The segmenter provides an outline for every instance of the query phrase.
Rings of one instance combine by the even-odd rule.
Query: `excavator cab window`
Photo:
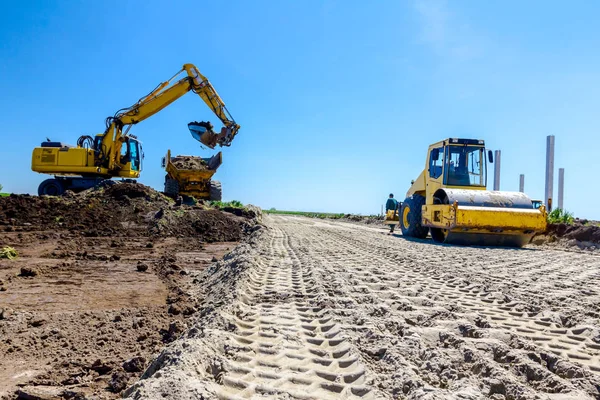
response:
[[[445,169],[444,184],[451,186],[486,186],[484,149],[482,147],[461,145],[446,146]]]
[[[131,138],[130,138],[128,142],[129,152],[129,156],[131,163],[131,169],[135,171],[139,171],[141,166],[140,159],[139,143],[135,140]]]

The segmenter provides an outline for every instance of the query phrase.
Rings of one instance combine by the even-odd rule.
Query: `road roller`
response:
[[[426,238],[429,233],[434,242],[465,245],[522,247],[529,243],[534,235],[546,231],[547,213],[545,205],[534,205],[530,197],[521,192],[487,191],[487,165],[494,162],[492,150],[486,151],[484,140],[451,138],[429,145],[425,168],[417,179],[413,181],[400,210],[399,223],[404,236],[419,238]]]

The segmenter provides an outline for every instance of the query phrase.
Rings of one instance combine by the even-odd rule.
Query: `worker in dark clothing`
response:
[[[394,199],[394,196],[391,192],[386,203],[386,213],[391,210],[395,213],[397,209],[398,203],[396,199]],[[394,231],[395,225],[391,223],[390,228],[390,232],[387,234],[392,234]]]

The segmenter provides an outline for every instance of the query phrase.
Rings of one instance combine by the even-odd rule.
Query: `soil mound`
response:
[[[75,194],[59,197],[16,195],[0,198],[0,231],[10,232],[15,231],[67,230],[87,237],[105,236],[127,236],[132,234],[146,236],[194,236],[210,242],[240,240],[248,225],[252,225],[249,215],[236,216],[206,209],[202,206],[178,206],[169,198],[149,187],[138,183],[122,183],[112,182]]]
[[[149,232],[154,235],[161,236],[202,237],[204,241],[208,242],[239,241],[251,226],[244,223],[242,219],[216,210],[194,209],[182,208],[177,209],[158,214],[150,224]]]
[[[590,224],[586,222],[577,222],[573,225],[561,224],[548,224],[547,231],[542,235],[536,236],[533,240],[533,244],[558,244],[565,247],[577,247],[581,249],[597,250],[600,249],[600,226]]]

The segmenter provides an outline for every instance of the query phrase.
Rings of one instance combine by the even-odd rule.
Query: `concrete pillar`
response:
[[[546,165],[545,200],[548,212],[552,211],[553,207],[552,203],[553,197],[553,184],[554,162],[554,151],[555,139],[554,135],[548,135],[547,138]]]
[[[524,192],[524,188],[525,176],[524,174],[520,174],[519,188],[519,192]]]
[[[558,187],[558,208],[562,209],[564,210],[563,206],[564,190],[564,168],[559,168]]]
[[[496,191],[500,190],[500,177],[501,157],[501,153],[500,149],[495,151],[494,160],[494,189],[492,189]]]

